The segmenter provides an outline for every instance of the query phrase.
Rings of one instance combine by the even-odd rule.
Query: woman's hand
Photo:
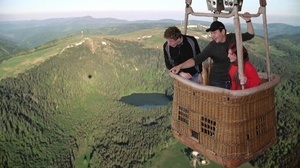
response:
[[[247,77],[244,75],[240,75],[239,78],[241,86],[242,85],[246,84],[247,80]]]

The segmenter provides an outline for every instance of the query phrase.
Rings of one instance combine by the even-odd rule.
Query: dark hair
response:
[[[245,62],[249,60],[248,52],[246,48],[243,45],[243,62],[245,65]],[[233,54],[234,53],[237,57],[237,49],[236,44],[232,43],[234,44],[229,44],[228,49],[227,47],[227,52],[230,48]],[[238,74],[238,68],[234,74],[234,79],[233,79],[238,85],[240,82]],[[237,61],[235,61],[230,64],[238,66],[238,56],[236,60]]]
[[[182,36],[181,31],[175,26],[171,26],[173,27],[169,27],[165,30],[164,34],[164,38],[169,39],[171,39],[176,40]]]
[[[221,33],[223,29],[225,32],[225,36],[227,34],[227,30],[224,28],[225,29],[220,28],[219,30]]]
[[[232,43],[231,45],[230,43],[227,49],[227,52],[230,48],[231,50],[237,57],[237,49],[236,44]],[[248,52],[246,48],[243,46],[243,61],[244,63],[249,60]],[[236,60],[236,61],[231,64],[238,65],[238,56]]]

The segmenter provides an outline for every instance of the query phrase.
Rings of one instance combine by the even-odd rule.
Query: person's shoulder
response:
[[[254,65],[253,65],[249,60],[245,62],[245,69],[255,69]]]
[[[165,47],[167,45],[167,41],[163,43],[163,47]]]
[[[245,62],[245,65],[249,66],[253,66],[251,62],[248,60]]]
[[[227,38],[234,38],[235,37],[235,33],[230,33],[226,34]]]
[[[229,33],[227,34],[226,35],[226,41],[229,45],[229,43],[234,43],[236,39],[236,37],[235,33]]]
[[[183,35],[183,36],[191,38],[194,38],[194,36],[190,35]]]
[[[221,44],[219,43],[218,43],[214,40],[213,40],[209,42],[207,46],[211,46]]]
[[[165,51],[169,49],[168,48],[167,42],[165,42],[162,47],[164,51],[165,49]]]
[[[189,38],[195,40],[197,39],[193,36],[189,35],[182,35],[185,36],[187,38]]]

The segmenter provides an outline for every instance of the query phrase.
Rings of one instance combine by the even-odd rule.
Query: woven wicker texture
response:
[[[240,96],[236,94],[228,94],[228,91],[224,92],[215,92],[196,89],[192,85],[188,85],[174,78],[174,94],[172,120],[172,128],[174,137],[191,148],[205,155],[210,159],[226,167],[234,167],[246,162],[259,155],[276,141],[276,117],[274,99],[274,86],[265,89],[251,94]]]

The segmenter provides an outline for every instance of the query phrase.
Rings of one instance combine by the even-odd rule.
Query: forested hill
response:
[[[272,46],[273,46],[289,54],[284,56],[291,56],[291,58],[286,58],[291,61],[295,59],[297,63],[298,61],[299,63],[300,55],[300,32],[299,34],[289,35],[278,35],[272,38],[271,37],[271,42]]]
[[[156,159],[163,150],[173,150],[174,140],[171,135],[170,124],[171,104],[159,108],[149,109],[142,109],[119,102],[120,97],[136,93],[163,93],[173,85],[165,70],[161,46],[163,42],[162,35],[164,28],[155,28],[108,36],[97,35],[71,36],[46,43],[29,51],[3,62],[0,67],[0,98],[1,102],[0,141],[0,167],[46,167],[43,165],[53,165],[53,167],[143,167],[151,161],[151,167],[161,167],[150,160]],[[281,76],[281,80],[276,89],[276,108],[278,120],[278,141],[272,148],[250,162],[256,167],[296,167],[300,164],[298,158],[300,151],[299,141],[300,137],[300,102],[299,97],[300,83],[299,40],[298,36],[285,36],[276,36],[270,40],[271,71]],[[250,54],[250,60],[259,71],[266,71],[263,44],[263,39],[258,36],[244,43]],[[210,39],[205,36],[204,28],[189,29],[189,34],[199,37],[200,48],[203,49]],[[166,156],[160,159],[169,159]]]
[[[156,153],[166,147],[171,140],[169,113],[169,106],[152,109],[141,109],[118,101],[121,97],[134,93],[164,93],[165,89],[172,85],[163,65],[161,50],[148,48],[139,43],[110,39],[96,38],[86,38],[65,48],[55,56],[41,64],[15,77],[10,77],[1,80],[0,85],[1,104],[0,139],[0,167],[44,167],[48,165],[55,167],[139,167]],[[47,46],[42,46],[43,51],[47,51]]]
[[[9,38],[0,35],[0,63],[4,60],[6,60],[14,56],[14,54],[19,53],[21,51],[26,50],[26,47],[25,47],[21,44]]]

